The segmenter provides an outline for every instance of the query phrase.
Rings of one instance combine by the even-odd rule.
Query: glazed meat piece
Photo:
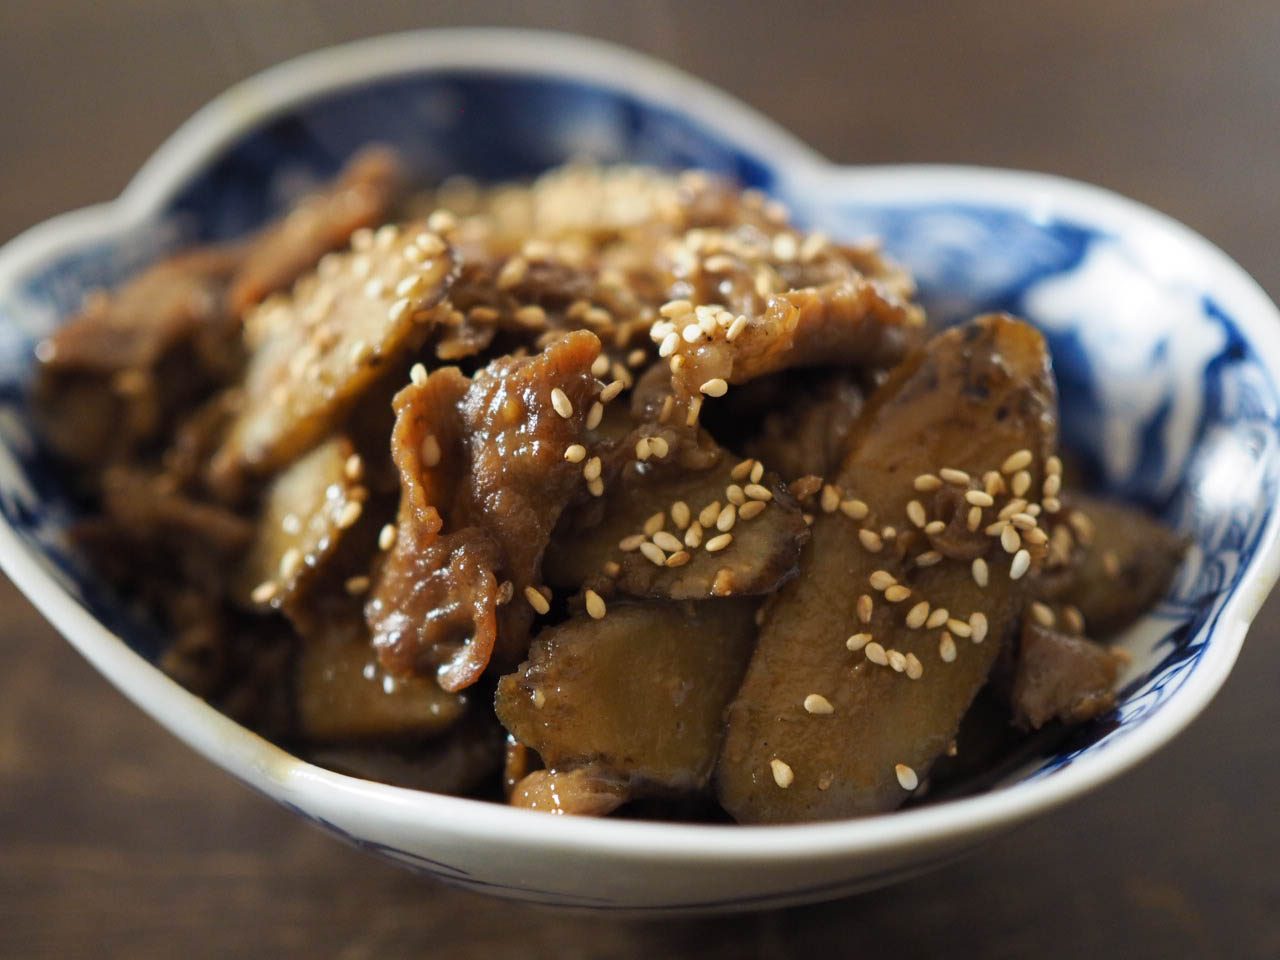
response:
[[[231,285],[230,300],[233,311],[242,313],[272,294],[287,289],[293,282],[316,266],[326,253],[346,246],[355,230],[373,227],[386,221],[403,187],[404,176],[398,157],[388,148],[370,147],[359,152],[351,159],[332,185],[301,200],[281,219],[269,227],[254,240]]]
[[[765,606],[759,641],[743,684],[728,714],[728,730],[716,774],[719,799],[729,813],[742,822],[788,822],[845,817],[890,810],[900,805],[951,741],[976,692],[982,687],[1002,646],[1019,628],[1021,610],[1044,549],[1026,530],[1016,543],[993,528],[982,564],[946,559],[933,549],[925,531],[946,524],[932,499],[947,485],[966,489],[977,529],[988,530],[1008,504],[999,479],[1025,470],[1031,483],[1046,475],[1056,437],[1056,396],[1043,340],[1031,327],[994,314],[938,336],[908,361],[873,396],[855,430],[850,454],[832,486],[832,511],[818,517],[798,576]],[[992,495],[976,480],[991,472]]]
[[[225,306],[226,281],[241,259],[237,251],[210,248],[179,255],[153,266],[114,292],[90,295],[80,313],[38,345],[33,407],[47,443],[60,457],[78,465],[100,466],[132,457],[162,438],[186,408],[235,375],[242,363],[238,323]]]
[[[356,235],[348,252],[327,255],[315,272],[299,280],[290,295],[267,300],[245,316],[245,337],[251,356],[245,376],[242,406],[210,468],[213,485],[233,499],[247,475],[267,474],[284,466],[335,428],[360,396],[427,336],[436,308],[453,280],[454,260],[441,238],[416,225],[400,229],[390,225]]]
[[[583,510],[567,516],[553,539],[544,566],[544,578],[554,588],[571,590],[604,582],[625,594],[678,600],[769,593],[795,574],[808,529],[798,508],[777,477],[751,462],[737,461],[717,449],[715,462],[703,469],[689,469],[650,460],[632,462],[609,487],[603,503],[603,516],[596,523],[592,503]]]
[[[1067,633],[1048,604],[1035,603],[1025,616],[1017,649],[1009,697],[1014,722],[1025,729],[1038,729],[1053,720],[1068,724],[1083,723],[1111,709],[1115,702],[1113,688],[1121,660],[1112,652],[1085,637]]]
[[[595,766],[585,766],[563,771],[547,770],[535,770],[517,782],[508,801],[514,806],[560,815],[607,816],[629,799],[629,788],[615,773]]]
[[[589,370],[600,351],[598,338],[585,331],[569,334],[532,358],[498,360],[469,380],[454,368],[445,368],[402,390],[395,399],[397,419],[391,442],[403,489],[396,542],[379,574],[366,612],[384,667],[396,677],[436,670],[442,687],[455,691],[475,682],[495,652],[500,663],[513,664],[524,654],[533,612],[526,602],[507,603],[536,585],[543,553],[562,509],[584,482],[582,467],[565,459],[565,449],[582,441],[602,387]]]
[[[545,630],[531,644],[528,662],[499,681],[496,703],[497,716],[517,740],[538,752],[547,767],[561,772],[593,763],[624,781],[633,792],[695,791],[706,785],[722,735],[722,715],[742,676],[755,638],[754,603],[747,600],[712,600],[693,603],[611,603],[601,620],[582,615]]]
[[[1079,609],[1090,635],[1105,638],[1123,630],[1154,604],[1168,589],[1186,550],[1185,541],[1161,523],[1131,506],[1088,497],[1074,497],[1072,505],[1083,517],[1075,517],[1070,529],[1080,547],[1078,563],[1065,589],[1055,594],[1058,599]]]
[[[747,444],[746,453],[768,465],[788,481],[808,475],[829,476],[842,462],[855,423],[865,404],[864,391],[847,376],[832,376],[811,389],[794,393],[784,407],[766,413],[757,436]]]

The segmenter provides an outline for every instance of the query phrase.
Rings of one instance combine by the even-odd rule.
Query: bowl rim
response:
[[[1198,664],[1174,694],[1123,736],[1049,776],[930,806],[859,819],[787,825],[752,826],[557,818],[482,801],[405,789],[344,776],[305,762],[235,723],[170,679],[92,616],[37,561],[5,518],[0,516],[0,565],[29,600],[108,680],[166,728],[228,771],[275,799],[295,803],[312,816],[317,808],[357,813],[364,824],[382,822],[407,831],[544,851],[573,849],[643,861],[834,860],[960,840],[1039,815],[1134,767],[1178,734],[1202,711],[1227,678],[1251,621],[1280,575],[1280,511],[1275,512],[1260,535],[1256,554],[1219,612]],[[1205,265],[1218,295],[1274,380],[1280,372],[1280,313],[1257,283],[1222,251],[1174,219],[1102,188],[1051,175],[986,168],[924,165],[837,167],[741,102],[667,64],[602,41],[545,31],[471,28],[411,31],[360,40],[308,53],[241,81],[200,109],[156,150],[115,200],[56,216],[26,231],[0,249],[0,300],[7,296],[21,277],[67,249],[122,233],[149,220],[229,142],[266,120],[320,95],[375,79],[451,68],[574,79],[636,96],[683,113],[765,160],[783,180],[848,195],[868,191],[877,196],[972,198],[1025,211],[1042,210],[1047,196],[1054,211],[1072,212],[1091,224],[1163,238]]]

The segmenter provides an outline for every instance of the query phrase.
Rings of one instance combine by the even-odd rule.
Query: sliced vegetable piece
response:
[[[495,710],[505,727],[521,742],[536,750],[549,768],[563,770],[598,763],[640,791],[694,791],[706,785],[721,740],[723,711],[742,677],[755,635],[754,604],[746,600],[714,600],[695,603],[612,603],[602,620],[579,616],[542,632],[531,645],[528,662],[499,681]]]
[[[1054,448],[1057,400],[1043,340],[1030,326],[995,314],[946,332],[897,370],[871,399],[836,483],[868,504],[869,514],[860,520],[838,511],[818,516],[799,576],[766,605],[758,646],[728,718],[728,730],[715,777],[721,804],[742,822],[787,822],[848,817],[892,809],[903,802],[947,747],[1009,634],[1017,632],[1028,581],[993,536],[980,587],[968,561],[923,558],[931,546],[907,515],[908,504],[922,495],[918,487],[949,483],[977,490],[971,478],[1000,467],[1014,451],[1029,450],[1028,469],[1037,474]],[[997,506],[978,509],[993,519]]]
[[[1098,716],[1115,705],[1113,688],[1121,660],[1105,647],[1082,636],[1073,636],[1037,621],[1030,613],[1024,619],[1015,661],[1010,701],[1014,722],[1025,729],[1037,729],[1054,720],[1069,724],[1079,724]]]

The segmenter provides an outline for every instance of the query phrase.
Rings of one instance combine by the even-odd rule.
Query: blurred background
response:
[[[947,868],[890,889],[835,903],[728,919],[652,923],[562,916],[453,891],[341,846],[222,774],[155,726],[79,659],[7,583],[0,582],[0,957],[226,955],[384,957],[417,954],[576,957],[829,955],[1274,958],[1280,956],[1280,759],[1274,705],[1280,682],[1280,599],[1266,605],[1232,678],[1202,719],[1161,755],[1104,788]],[[951,162],[1037,169],[1091,181],[1157,207],[1206,235],[1239,261],[1274,297],[1280,295],[1280,56],[1280,2],[1252,0],[1210,6],[1198,0],[1047,0],[1035,3],[866,0],[852,3],[534,2],[344,2],[340,0],[52,0],[0,5],[0,241],[57,212],[113,197],[148,155],[188,115],[232,82],[290,56],[343,40],[414,27],[470,25],[538,26],[595,35],[670,61],[739,97],[840,163]]]

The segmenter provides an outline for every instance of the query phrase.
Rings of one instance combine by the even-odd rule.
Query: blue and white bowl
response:
[[[1218,690],[1235,660],[1248,625],[1276,580],[1280,315],[1255,283],[1223,253],[1186,228],[1145,207],[1097,188],[1043,175],[952,167],[836,168],[746,107],[670,68],[600,43],[556,35],[495,30],[399,34],[309,55],[239,84],[197,114],[160,148],[116,201],[56,217],[0,250],[0,563],[21,589],[100,671],[160,723],[249,785],[353,843],[450,883],[519,900],[602,911],[662,912],[744,909],[828,898],[890,882],[972,848],[995,832],[1061,804],[1136,764],[1181,731]],[[426,179],[461,172],[489,179],[525,176],[577,156],[724,171],[787,202],[801,224],[850,240],[874,235],[916,274],[924,301],[934,318],[951,319],[999,308],[1030,318],[1049,336],[1061,390],[1065,439],[1098,470],[1108,492],[1146,503],[1194,543],[1168,596],[1123,639],[1133,658],[1115,711],[981,795],[868,819],[794,826],[742,827],[562,818],[361,781],[309,765],[243,729],[165,677],[154,665],[155,641],[70,551],[63,536],[70,516],[54,470],[36,448],[25,394],[35,341],[76,308],[86,290],[116,283],[163,253],[190,243],[240,236],[280,211],[301,189],[332,174],[347,156],[371,139],[397,145]]]

